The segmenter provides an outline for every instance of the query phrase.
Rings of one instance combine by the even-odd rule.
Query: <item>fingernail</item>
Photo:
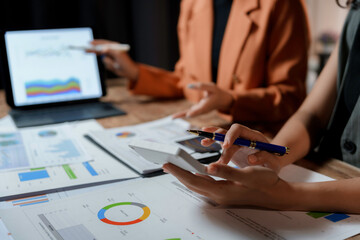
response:
[[[163,167],[163,172],[167,173],[171,173],[168,171],[169,170]]]
[[[248,160],[250,164],[254,164],[258,162],[257,157],[253,155],[249,155],[248,158]]]
[[[187,88],[191,89],[195,89],[196,88],[195,84],[189,84],[188,83]]]

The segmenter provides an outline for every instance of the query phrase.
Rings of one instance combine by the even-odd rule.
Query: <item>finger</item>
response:
[[[206,147],[210,146],[214,143],[217,142],[213,140],[208,138],[203,139],[201,141],[201,145],[205,146]]]
[[[278,159],[270,153],[262,151],[249,155],[248,157],[248,161],[249,165],[259,165],[272,169],[276,172],[279,172],[280,168],[280,163],[278,162],[274,162],[277,160],[281,161]]]
[[[163,167],[164,171],[169,173],[173,175],[181,182],[191,190],[199,193],[206,196],[210,196],[211,189],[213,189],[212,185],[213,186],[214,182],[211,180],[201,177],[195,175],[172,164],[168,163],[163,165]]]
[[[92,48],[88,49],[85,49],[85,52],[90,53],[94,53],[98,55],[100,55],[102,54],[98,51],[94,49],[90,49]]]
[[[226,148],[230,147],[238,137],[239,137],[251,140],[268,142],[264,135],[259,132],[255,130],[253,130],[245,126],[238,124],[233,124],[230,128],[225,137],[223,147]]]
[[[213,182],[213,181],[217,181],[212,178],[210,176],[198,173],[195,173],[196,176],[205,178],[206,179]]]
[[[224,134],[226,134],[226,130],[218,127],[204,127],[200,130],[207,132],[214,132]],[[212,144],[217,141],[215,141],[208,138],[206,138],[201,141],[201,143],[202,145],[207,147],[208,146],[212,145]]]
[[[104,56],[102,59],[103,64],[104,62],[105,67],[109,69],[110,70],[114,70],[113,67],[114,63],[115,63],[114,59],[110,58],[111,57]]]
[[[211,145],[215,142],[217,142],[208,138],[204,138],[201,142],[202,145],[207,147]],[[219,128],[220,127],[215,127],[209,126],[211,127],[202,127],[201,130],[207,132],[216,132]]]
[[[214,132],[218,133],[223,134],[225,135],[227,132],[227,130],[220,128],[219,128]]]
[[[184,111],[179,112],[172,115],[172,119],[181,118],[187,117],[186,116],[186,112],[187,114],[188,110],[184,110]]]
[[[104,39],[96,39],[90,42],[92,45],[108,44],[114,44],[118,42],[116,42]]]
[[[234,168],[226,165],[214,163],[207,166],[207,172],[212,175],[216,176],[232,181],[240,182],[242,184],[251,188],[261,188],[269,186],[276,184],[279,180],[278,175],[274,171],[267,168],[262,167],[258,166],[254,166],[242,168]]]
[[[112,71],[113,71],[117,70],[114,68],[114,64],[116,63],[112,58],[108,57],[104,57],[102,60],[106,68]]]
[[[209,101],[206,99],[202,99],[200,102],[192,106],[188,112],[186,116],[189,117],[194,117],[199,115],[204,114],[211,111],[214,108],[210,101]]]
[[[235,145],[231,147],[226,149],[223,149],[223,151],[220,158],[217,162],[223,164],[228,164],[231,160],[236,152],[238,151],[240,147]]]
[[[213,92],[217,90],[218,89],[217,86],[213,83],[191,83],[193,84],[188,84],[188,86],[187,87],[191,89],[200,90],[211,92]]]
[[[103,60],[103,62],[106,68],[111,71],[120,76],[124,75],[123,74],[123,72],[121,66],[115,61],[111,58],[109,57],[104,57]]]
[[[256,182],[259,182],[259,180],[263,179],[262,175],[264,171],[260,171],[260,169],[266,169],[263,167],[255,166],[251,167],[241,168],[235,168],[227,165],[216,163],[211,163],[207,168],[207,172],[211,175],[223,178],[232,181],[240,182],[244,184],[245,185],[249,184],[252,185]],[[268,170],[266,171],[270,171],[272,170]]]
[[[117,50],[111,49],[111,47],[103,47],[101,51],[97,51],[100,53],[104,55],[108,55],[113,57],[114,58],[123,53]]]
[[[207,166],[207,173],[209,173],[211,175],[223,178],[229,180],[241,182],[244,180],[245,180],[245,174],[238,169],[231,167],[227,165],[217,163],[213,163]]]
[[[190,179],[191,178],[197,179],[195,178],[201,178],[201,177],[193,175],[193,174],[174,165],[170,163],[166,163],[168,164],[164,164],[163,167],[164,172],[170,173],[171,174],[175,177],[190,190],[198,193],[208,197],[210,196],[208,192],[204,191],[203,190],[196,187],[191,184],[189,184],[189,181],[187,182],[182,179],[186,178]]]
[[[201,130],[203,131],[210,132],[214,132],[218,130],[219,128],[220,127],[215,127],[212,126],[208,127],[202,127]]]

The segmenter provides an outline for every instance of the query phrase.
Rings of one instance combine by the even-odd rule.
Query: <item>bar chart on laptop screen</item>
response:
[[[71,46],[78,45],[87,45],[93,39],[91,29],[85,28],[78,29],[37,30],[29,31],[20,31],[8,32],[6,36],[9,65],[11,78],[13,89],[15,104],[19,106],[33,104],[38,104],[52,102],[74,100],[78,99],[100,97],[102,93],[101,88],[96,56],[83,50],[71,49]]]
[[[81,95],[81,91],[80,80],[73,77],[63,81],[55,79],[56,80],[42,81],[30,81],[25,83],[26,93],[26,97],[30,99],[35,99],[45,97],[60,96],[64,96],[68,95],[77,96]]]

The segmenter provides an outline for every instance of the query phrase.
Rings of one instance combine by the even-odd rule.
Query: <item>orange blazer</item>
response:
[[[305,6],[302,0],[233,0],[221,47],[219,60],[217,81],[216,85],[232,94],[235,100],[230,111],[221,115],[228,116],[230,120],[238,122],[282,122],[289,118],[299,107],[306,95],[305,79],[307,71],[307,64],[309,41],[309,31]],[[129,87],[133,93],[150,95],[156,97],[185,97],[191,101],[196,102],[201,99],[203,93],[186,88],[187,84],[197,82],[212,82],[211,69],[211,55],[213,20],[213,1],[207,0],[182,0],[178,25],[178,30],[180,57],[173,72],[167,71],[157,68],[139,64],[139,77],[137,83]]]

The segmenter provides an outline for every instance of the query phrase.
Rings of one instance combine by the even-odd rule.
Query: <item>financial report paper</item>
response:
[[[189,190],[171,175],[165,175],[154,178],[138,179],[123,182],[109,187],[36,206],[0,210],[0,215],[8,230],[15,239],[62,239],[67,240],[77,236],[82,239],[243,239],[344,239],[360,232],[360,218],[356,215],[333,213],[325,213],[290,211],[282,211],[242,208],[229,208],[218,206],[207,199]],[[332,179],[296,166],[292,165],[285,168],[280,175],[289,181],[327,181]]]

